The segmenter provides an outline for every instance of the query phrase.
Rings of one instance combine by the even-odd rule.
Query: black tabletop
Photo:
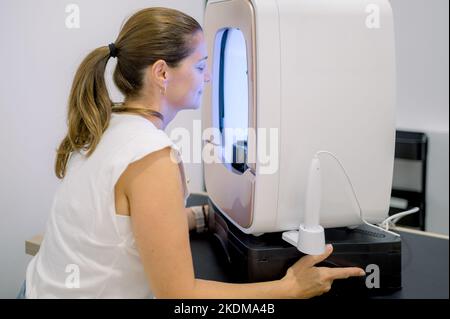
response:
[[[406,299],[425,298],[449,298],[449,249],[448,240],[439,238],[405,232],[400,232],[402,239],[402,289],[388,295],[379,296],[378,298]],[[223,267],[224,263],[221,259],[220,252],[213,243],[209,234],[202,235],[194,234],[191,237],[191,246],[196,276],[196,278],[226,282],[232,282],[232,280]]]

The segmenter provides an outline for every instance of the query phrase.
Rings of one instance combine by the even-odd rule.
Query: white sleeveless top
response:
[[[113,113],[109,126],[104,133],[94,153],[88,158],[81,152],[72,154],[67,165],[66,175],[59,186],[55,195],[43,240],[38,253],[28,265],[26,276],[26,298],[153,298],[135,243],[129,216],[116,215],[115,208],[114,188],[117,181],[129,164],[151,153],[169,146],[175,150],[173,154],[177,156],[184,186],[184,199],[186,204],[188,193],[183,164],[177,147],[164,131],[157,128],[148,120],[138,115],[122,114]]]

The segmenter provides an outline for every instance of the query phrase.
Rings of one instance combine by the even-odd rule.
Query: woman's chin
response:
[[[200,99],[190,107],[192,108],[190,109],[195,109],[193,110],[199,109],[202,103],[202,100]]]
[[[184,110],[195,110],[199,109],[200,105],[200,103],[196,104],[194,104],[187,106],[183,107]]]

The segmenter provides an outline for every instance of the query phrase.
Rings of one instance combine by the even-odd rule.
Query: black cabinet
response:
[[[389,214],[390,215],[415,207],[419,207],[419,212],[403,217],[396,225],[416,228],[421,230],[425,230],[426,198],[427,163],[428,143],[428,139],[425,133],[418,132],[402,131],[396,131],[396,139],[395,158],[401,160],[418,161],[420,164],[420,189],[418,190],[403,189],[393,186],[391,197],[402,199],[406,204],[404,208],[391,207]]]

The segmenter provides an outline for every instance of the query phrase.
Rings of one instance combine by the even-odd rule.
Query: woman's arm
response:
[[[188,222],[186,215],[183,198],[183,188],[178,164],[172,161],[169,147],[149,155],[129,166],[121,177],[124,183],[124,190],[130,204],[131,219],[134,235],[145,271],[152,291],[157,298],[306,298],[319,295],[330,290],[333,280],[365,275],[364,270],[355,267],[337,268],[316,267],[315,265],[326,259],[332,252],[332,248],[328,247],[326,252],[319,256],[306,256],[302,258],[289,268],[285,276],[279,280],[246,284],[235,284],[195,279],[189,239]]]
[[[129,165],[122,177],[124,181],[125,193],[129,200],[133,231],[147,277],[152,291],[157,298],[283,298],[288,297],[286,286],[282,280],[262,283],[246,284],[233,284],[195,279],[191,252],[189,240],[188,221],[183,201],[183,192],[180,172],[177,164],[170,159],[170,148],[165,148]]]

